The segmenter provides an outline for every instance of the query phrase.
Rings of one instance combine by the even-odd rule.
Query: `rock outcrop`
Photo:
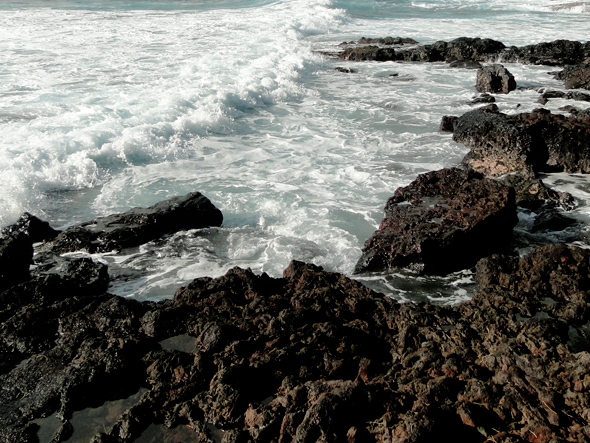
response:
[[[520,47],[507,47],[501,42],[490,39],[460,37],[449,42],[439,41],[432,44],[420,45],[410,48],[387,48],[375,46],[358,46],[346,48],[339,56],[348,60],[404,61],[437,62],[469,61],[478,62],[498,62],[530,64],[543,64],[553,66],[560,66],[590,63],[590,42],[585,43],[566,40],[559,40]]]
[[[180,230],[196,229],[213,226],[220,226],[223,220],[221,212],[204,196],[198,192],[194,192],[182,197],[175,197],[158,203],[148,208],[134,208],[124,213],[111,215],[70,227],[55,238],[49,247],[51,251],[59,254],[75,251],[85,251],[91,253],[118,250],[135,246],[157,239],[164,235],[173,233]]]
[[[568,66],[563,70],[557,73],[555,77],[560,80],[563,80],[566,88],[569,89],[585,89],[590,90],[590,64],[586,64],[584,65],[580,65]],[[590,57],[589,56],[587,61],[590,61]]]
[[[513,228],[517,221],[515,198],[513,190],[497,181],[487,179],[472,170],[452,168],[419,175],[417,179],[406,187],[398,188],[385,205],[385,216],[378,229],[364,245],[362,254],[354,272],[383,271],[399,267],[410,267],[425,273],[442,274],[473,266],[478,259],[507,248],[510,242]]]
[[[315,266],[293,261],[279,280],[236,268],[218,279],[201,278],[178,290],[173,300],[148,304],[114,296],[74,294],[38,281],[0,295],[0,352],[2,356],[0,367],[0,441],[35,442],[39,433],[59,441],[123,442],[154,438],[159,441],[248,442],[380,442],[387,441],[410,442],[449,439],[462,443],[532,441],[584,441],[589,437],[590,377],[588,288],[590,284],[590,250],[554,245],[537,250],[522,259],[498,255],[482,260],[477,267],[478,290],[472,301],[452,308],[421,304],[399,304],[342,275],[326,272]]]
[[[590,119],[585,115],[574,115],[566,116],[553,114],[549,111],[540,109],[533,112],[514,115],[508,115],[498,112],[496,107],[487,107],[469,112],[459,117],[454,126],[453,139],[466,145],[471,150],[463,160],[465,164],[489,177],[497,177],[510,172],[525,170],[535,173],[561,171],[576,173],[590,173]]]

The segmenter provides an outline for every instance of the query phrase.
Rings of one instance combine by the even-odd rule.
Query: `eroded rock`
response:
[[[362,257],[355,268],[355,272],[382,271],[398,267],[412,267],[426,273],[445,273],[473,266],[478,259],[507,247],[511,237],[512,229],[517,222],[514,190],[496,181],[490,180],[473,171],[453,168],[422,174],[407,187],[397,189],[385,206],[385,216],[379,228],[364,245]]]
[[[514,171],[549,172],[562,171],[583,173],[590,172],[590,120],[587,116],[579,114],[567,116],[553,114],[549,111],[540,109],[533,112],[514,115],[507,115],[490,108],[480,109],[461,115],[454,127],[453,140],[463,143],[471,150],[464,159],[464,163],[490,177],[497,177]]]

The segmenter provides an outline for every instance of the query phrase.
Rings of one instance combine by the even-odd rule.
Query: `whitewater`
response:
[[[468,103],[475,94],[475,71],[448,68],[444,63],[352,63],[333,58],[341,43],[365,37],[402,36],[425,43],[462,37],[487,37],[518,46],[560,39],[587,41],[590,21],[589,2],[541,1],[478,1],[198,0],[137,1],[90,0],[4,0],[0,8],[0,227],[14,222],[23,211],[31,212],[58,228],[199,190],[224,213],[223,227],[185,232],[118,254],[105,254],[93,257],[110,265],[113,293],[144,299],[170,298],[179,286],[197,277],[217,277],[236,265],[278,277],[293,258],[351,275],[363,244],[381,222],[384,204],[397,187],[407,185],[421,173],[458,164],[468,150],[437,129],[443,115],[459,115],[474,108]],[[455,303],[468,297],[473,278],[468,271],[445,278],[425,278],[400,274],[363,276],[358,279],[399,299]],[[526,112],[538,107],[538,88],[563,89],[544,66],[507,65],[520,88],[497,102],[502,112]],[[574,192],[580,204],[573,215],[589,220],[586,179],[554,176],[548,182]],[[566,101],[552,100],[545,107],[557,113]],[[355,69],[355,73],[338,72],[337,67]]]

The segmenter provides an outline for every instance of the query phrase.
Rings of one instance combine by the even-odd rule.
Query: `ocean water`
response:
[[[473,1],[215,0],[3,0],[0,9],[0,226],[12,223],[26,210],[61,228],[90,219],[199,190],[221,209],[225,219],[222,228],[183,232],[123,253],[94,256],[111,266],[113,293],[143,299],[170,297],[179,286],[197,277],[221,275],[236,265],[279,277],[291,259],[313,262],[328,270],[351,274],[363,244],[380,223],[385,202],[397,187],[407,185],[420,173],[458,164],[468,150],[437,130],[442,115],[459,115],[473,108],[467,103],[475,94],[475,71],[448,68],[444,63],[348,63],[325,54],[338,52],[340,43],[366,37],[403,36],[425,43],[465,36],[494,38],[508,45],[523,45],[564,38],[586,41],[590,30],[590,2],[479,0]],[[453,303],[468,298],[473,276],[465,272],[445,278],[423,278],[400,274],[363,276],[360,280],[399,299]],[[521,89],[497,99],[503,112],[523,112],[538,107],[536,87],[562,88],[543,66],[508,65]],[[588,218],[585,177],[550,179],[552,185],[575,189],[579,204],[575,216]],[[545,106],[555,111],[565,103],[554,99]],[[338,72],[336,66],[356,69],[354,75]]]

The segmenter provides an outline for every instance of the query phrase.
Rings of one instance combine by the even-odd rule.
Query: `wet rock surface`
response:
[[[480,92],[501,93],[506,94],[516,89],[516,82],[513,75],[501,64],[494,64],[482,67],[477,70],[476,79],[476,90]]]
[[[581,101],[590,102],[590,94],[585,93],[578,91],[566,91],[568,92],[560,91],[556,91],[550,90],[542,92],[541,96],[538,101],[538,102],[542,104],[546,104],[550,99],[558,98]]]
[[[520,47],[508,47],[501,42],[489,39],[461,37],[448,42],[438,41],[432,44],[420,45],[409,48],[381,48],[374,46],[370,50],[368,46],[358,46],[347,48],[338,56],[347,60],[359,61],[364,60],[387,61],[451,62],[458,61],[488,62],[494,63],[500,60],[505,63],[542,64],[552,66],[556,66],[588,64],[590,60],[590,42],[585,43],[566,40],[559,40]]]
[[[73,226],[60,233],[49,246],[51,252],[59,254],[76,251],[82,251],[90,253],[118,250],[135,246],[157,239],[164,235],[173,233],[180,230],[196,229],[212,226],[220,226],[223,219],[221,212],[202,194],[196,192],[180,197],[174,197],[147,208],[135,208],[121,214],[115,214]]]
[[[543,109],[530,113],[507,115],[497,111],[497,108],[480,108],[460,116],[454,126],[453,139],[466,145],[471,150],[464,159],[464,163],[490,177],[497,177],[507,173],[525,170],[535,173],[560,171],[586,173],[590,171],[590,119],[585,115],[579,114],[567,116],[555,114]]]
[[[510,242],[513,227],[517,222],[514,190],[497,181],[487,179],[472,170],[452,168],[419,175],[416,180],[406,187],[397,189],[385,206],[385,216],[378,229],[364,245],[362,256],[356,267],[355,272],[382,271],[399,267],[411,267],[421,272],[432,274],[442,274],[473,266],[478,259],[507,247]]]
[[[590,64],[586,64],[584,65],[580,65],[568,66],[563,70],[556,74],[556,78],[564,81],[565,87],[568,89],[590,89]]]

